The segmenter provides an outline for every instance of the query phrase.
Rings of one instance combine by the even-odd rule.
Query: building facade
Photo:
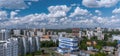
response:
[[[11,37],[10,34],[10,30],[2,29],[0,31],[0,40],[6,40],[10,38]]]
[[[59,45],[57,50],[59,51],[57,52],[64,54],[65,53],[69,53],[70,51],[70,53],[78,51],[78,39],[74,37],[74,38],[63,37],[59,37]]]
[[[26,53],[31,53],[37,51],[41,50],[40,49],[40,38],[38,37],[21,37],[17,38],[20,40],[18,40],[19,44],[19,55],[24,56],[25,56]]]
[[[6,41],[0,41],[0,56],[18,56],[18,45],[17,38],[12,38]]]

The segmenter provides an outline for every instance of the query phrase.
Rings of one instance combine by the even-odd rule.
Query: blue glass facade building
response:
[[[63,37],[59,37],[59,45],[57,50],[59,51],[57,52],[64,54],[64,53],[68,53],[69,51],[69,53],[76,52],[78,49],[78,39],[77,38],[73,38]]]

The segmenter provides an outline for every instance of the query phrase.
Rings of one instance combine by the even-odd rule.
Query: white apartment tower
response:
[[[2,29],[0,31],[0,40],[8,40],[6,39],[10,38],[10,30]]]
[[[83,37],[82,36],[82,31],[79,31],[79,38]]]
[[[11,39],[10,39],[6,41],[0,41],[0,56],[18,56],[18,43],[16,37],[15,39],[13,38]]]
[[[18,56],[18,39],[16,38],[13,38],[9,39],[9,40],[11,44],[11,52],[12,56]]]
[[[99,26],[97,29],[97,39],[99,40],[103,40],[104,38],[104,34],[102,32],[101,28]]]
[[[20,34],[20,30],[16,30],[18,29],[14,30],[13,29],[14,35],[19,36]]]

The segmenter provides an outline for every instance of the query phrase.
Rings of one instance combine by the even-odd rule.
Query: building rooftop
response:
[[[0,44],[6,43],[6,41],[0,41]]]

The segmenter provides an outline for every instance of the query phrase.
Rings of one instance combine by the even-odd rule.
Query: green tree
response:
[[[92,54],[89,56],[108,56],[104,53],[99,52],[96,54]]]
[[[106,34],[104,36],[104,40],[107,41],[109,36]]]
[[[44,47],[55,47],[59,44],[57,43],[56,43],[51,40],[52,41],[43,41],[39,42],[42,44],[39,46]]]
[[[93,38],[92,36],[90,40],[94,41],[97,40],[97,36],[93,36]]]
[[[102,46],[101,45],[96,45],[95,48],[100,49],[98,50],[102,49]]]
[[[87,44],[86,46],[87,39],[85,38],[84,40],[80,41],[79,48],[83,50],[87,50]]]

